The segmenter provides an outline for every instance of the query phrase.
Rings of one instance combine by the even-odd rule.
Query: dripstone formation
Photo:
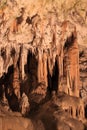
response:
[[[42,16],[37,13],[31,17],[27,14],[24,8],[20,8],[19,16],[15,17],[11,14],[10,8],[13,6],[8,3],[9,6],[5,5],[4,7],[0,9],[0,88],[2,92],[0,96],[2,100],[3,91],[2,86],[4,86],[5,95],[8,101],[9,106],[13,111],[22,109],[23,113],[29,112],[30,109],[29,96],[34,94],[41,95],[45,98],[49,93],[55,93],[54,96],[59,93],[63,93],[66,95],[57,100],[58,104],[64,111],[68,113],[71,118],[75,118],[80,120],[84,120],[84,104],[80,97],[80,88],[79,83],[80,85],[79,62],[79,53],[77,31],[76,26],[71,22],[69,20],[65,21],[61,21],[58,19],[58,15],[55,10],[49,12],[45,15]],[[26,101],[22,99],[25,97]]]

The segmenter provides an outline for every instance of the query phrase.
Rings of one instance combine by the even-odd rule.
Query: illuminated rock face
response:
[[[8,7],[5,7],[0,14],[1,19],[0,34],[0,74],[1,86],[4,85],[6,89],[6,97],[10,99],[13,94],[15,99],[15,96],[18,104],[22,96],[23,92],[25,92],[28,98],[30,93],[35,94],[40,94],[44,96],[45,97],[47,93],[47,90],[50,90],[50,92],[54,91],[59,92],[64,92],[69,95],[72,96],[79,97],[79,53],[77,40],[77,31],[75,25],[69,21],[59,21],[56,12],[57,11],[49,12],[45,15],[43,17],[37,13],[31,17],[25,12],[24,8],[20,8],[20,15],[11,19],[10,18],[10,12],[8,16],[6,11],[10,11]]]
[[[31,25],[26,25],[28,26],[32,26],[32,31],[33,39],[31,43],[25,43],[27,44],[21,43],[16,40],[15,43],[9,43],[9,42],[5,45],[4,46],[1,42],[1,48],[0,46],[1,52],[1,68],[0,66],[1,72],[1,76],[3,76],[3,73],[7,73],[9,66],[13,65],[13,86],[14,92],[19,99],[20,95],[21,94],[17,94],[20,89],[20,81],[24,81],[28,77],[25,71],[25,67],[30,71],[34,71],[28,69],[32,69],[31,65],[32,66],[33,66],[35,70],[35,65],[33,65],[34,60],[36,60],[37,62],[36,70],[36,74],[32,73],[37,76],[37,82],[39,83],[43,83],[44,87],[45,90],[49,86],[50,88],[54,86],[56,81],[56,91],[64,91],[70,95],[77,96],[79,96],[79,90],[78,86],[79,82],[79,74],[78,69],[79,71],[79,66],[78,59],[79,61],[78,48],[76,30],[73,24],[72,24],[68,21],[64,22],[60,24],[57,23],[57,19],[52,19],[56,17],[53,13],[53,18],[49,15],[47,16],[51,17],[48,20],[44,18],[45,19],[41,19],[40,16],[36,15],[32,20],[32,21]],[[66,82],[66,86],[63,90],[63,81],[65,77]],[[9,30],[9,33],[11,33],[14,35],[14,39],[16,34],[11,30]],[[28,57],[28,56],[30,52],[32,58]],[[31,64],[29,60],[33,60]],[[17,32],[14,32],[16,33],[19,31],[17,30],[16,29]],[[59,32],[60,30],[60,35],[58,34]],[[34,59],[33,57],[34,54]],[[28,64],[29,61],[29,66]]]

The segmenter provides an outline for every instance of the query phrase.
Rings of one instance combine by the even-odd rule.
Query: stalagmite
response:
[[[24,93],[23,93],[21,98],[20,105],[21,112],[23,116],[24,116],[28,115],[29,109],[30,111],[30,106],[28,98],[26,94]]]
[[[5,95],[5,89],[4,85],[2,85],[3,93],[2,100],[4,103],[8,103],[7,99]]]
[[[18,59],[18,55],[16,55],[16,51],[13,57],[13,63],[14,67],[13,78],[13,89],[15,94],[18,98],[19,100],[20,98],[20,87],[19,74],[19,69],[17,63]]]
[[[15,94],[18,98],[19,100],[20,98],[20,88],[19,75],[19,70],[17,66],[16,67],[15,69],[14,67],[13,80],[13,89]]]
[[[1,102],[4,107],[6,111],[9,111],[10,109],[7,98],[6,99],[5,91],[5,87],[6,86],[2,85],[3,93]]]

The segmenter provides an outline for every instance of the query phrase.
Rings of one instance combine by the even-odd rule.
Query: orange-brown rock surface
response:
[[[87,97],[83,95],[86,94],[86,51],[83,47],[79,48],[79,45],[86,43],[87,31],[87,21],[86,19],[87,11],[83,9],[84,15],[81,13],[81,9],[85,8],[83,5],[80,9],[81,4],[81,0],[77,2],[73,0],[71,9],[68,4],[64,1],[59,2],[55,0],[53,1],[49,0],[48,2],[45,0],[40,1],[40,0],[33,1],[33,0],[27,1],[21,0],[1,0],[0,3],[0,102],[1,108],[0,107],[1,112],[3,107],[6,112],[5,116],[11,112],[11,110],[21,112],[23,116],[28,116],[29,119],[25,119],[21,117],[17,117],[17,122],[29,122],[24,124],[23,128],[20,125],[20,123],[17,124],[17,128],[10,126],[9,122],[10,118],[13,123],[16,117],[13,114],[11,119],[9,114],[6,119],[2,119],[2,115],[0,118],[1,124],[1,130],[13,129],[13,130],[17,129],[21,130],[24,129],[29,130],[39,129],[43,130],[54,129],[54,128],[59,130],[64,128],[66,130],[70,129],[71,130],[77,129],[79,125],[81,130],[85,129],[86,120],[87,106],[86,101]],[[3,122],[5,122],[6,126],[3,126]],[[48,111],[48,115],[44,114]],[[39,120],[36,122],[36,118]]]

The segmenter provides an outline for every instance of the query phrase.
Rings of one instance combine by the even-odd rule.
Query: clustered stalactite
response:
[[[9,66],[13,65],[13,81],[12,86],[14,94],[17,96],[18,100],[21,98],[21,94],[20,90],[21,88],[20,84],[21,82],[26,80],[26,78],[29,78],[25,71],[25,65],[27,65],[27,69],[29,69],[29,65],[28,67],[27,62],[28,57],[29,51],[33,55],[34,55],[37,61],[37,86],[38,86],[32,93],[42,94],[46,95],[49,84],[48,82],[50,82],[50,87],[55,88],[55,92],[61,91],[66,93],[71,96],[74,96],[79,97],[79,64],[78,59],[79,61],[78,49],[77,38],[76,29],[74,25],[70,22],[69,21],[59,22],[57,18],[57,16],[55,12],[49,12],[47,15],[42,18],[37,14],[30,18],[24,15],[24,12],[20,18],[17,18],[12,21],[12,26],[9,26],[9,28],[7,28],[7,22],[4,32],[7,35],[3,35],[3,31],[1,29],[4,28],[3,23],[0,29],[0,73],[0,77],[3,76],[3,73],[8,73],[8,70]],[[56,75],[54,71],[55,69],[55,65],[56,63],[58,73],[56,77]],[[55,77],[58,78],[58,82],[56,87],[52,85],[56,85],[52,83],[56,82]],[[3,37],[5,37],[5,41],[3,41]],[[3,45],[3,42],[7,43]],[[18,23],[18,20],[22,20],[20,21]],[[47,76],[50,75],[50,79],[49,76]]]

